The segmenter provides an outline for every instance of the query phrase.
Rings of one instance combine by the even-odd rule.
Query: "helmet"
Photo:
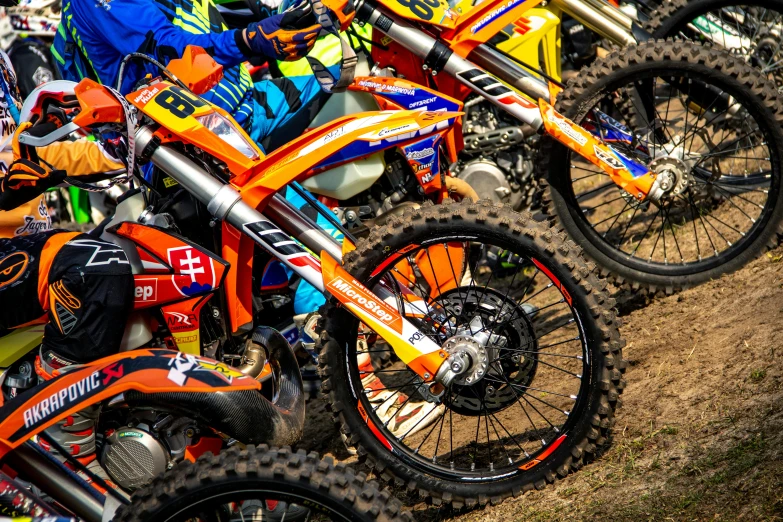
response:
[[[61,0],[22,0],[17,6],[7,8],[11,23],[15,31],[26,35],[33,36],[54,37],[57,31],[60,22],[61,14]],[[8,2],[9,0],[0,0],[0,2]],[[15,4],[14,0],[10,0]]]
[[[39,103],[39,99],[50,98],[60,101],[64,101],[69,98],[75,99],[75,92],[76,82],[65,80],[57,80],[40,85],[35,88],[25,100],[20,113],[20,122],[32,121],[36,118],[41,117],[40,110],[43,104]]]

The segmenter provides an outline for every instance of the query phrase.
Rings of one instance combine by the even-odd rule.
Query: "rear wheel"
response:
[[[580,249],[528,214],[519,215],[506,207],[486,202],[430,205],[409,212],[377,229],[344,259],[347,272],[371,289],[382,287],[395,295],[386,301],[402,311],[423,333],[450,353],[460,350],[467,354],[469,368],[438,397],[382,341],[343,309],[328,306],[323,309],[320,363],[324,390],[340,428],[363,461],[385,479],[406,485],[439,503],[474,506],[544,486],[580,467],[604,446],[624,384],[620,339],[612,301],[604,291],[604,285],[580,256]]]
[[[366,481],[364,474],[356,474],[349,468],[342,465],[334,465],[331,459],[320,460],[317,454],[250,446],[245,450],[231,449],[216,456],[208,455],[199,459],[195,464],[186,463],[157,478],[152,484],[134,493],[131,504],[122,508],[114,520],[118,522],[187,522],[312,521],[327,521],[360,522],[368,521],[401,522],[414,520],[408,513],[400,511],[401,505],[387,490],[379,491],[376,483]]]

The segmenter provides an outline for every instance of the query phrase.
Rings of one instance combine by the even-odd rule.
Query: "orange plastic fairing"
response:
[[[279,148],[244,174],[236,176],[231,182],[239,189],[244,201],[255,208],[262,208],[273,194],[293,181],[301,181],[319,172],[318,164],[349,145],[365,147],[366,153],[358,152],[353,156],[345,158],[345,162],[388,148],[390,139],[394,141],[394,145],[402,146],[435,132],[439,128],[445,128],[453,124],[462,112],[399,110],[401,111],[359,113],[337,119],[298,138]]]
[[[103,123],[120,123],[125,121],[125,117],[123,107],[120,101],[104,86],[86,77],[73,89],[81,107],[81,112],[71,120],[83,128],[94,124]]]
[[[214,60],[203,48],[192,45],[188,45],[185,50],[182,57],[177,59],[171,60],[166,68],[180,80],[187,85],[188,89],[198,95],[204,94],[217,85],[223,77],[223,67]]]

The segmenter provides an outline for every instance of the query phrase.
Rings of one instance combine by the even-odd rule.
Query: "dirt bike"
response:
[[[461,14],[441,2],[404,4],[391,0],[362,4],[357,19],[373,26],[372,56],[377,67],[389,67],[409,80],[426,83],[459,100],[473,93],[492,105],[496,113],[504,113],[544,133],[537,162],[538,176],[549,180],[542,195],[544,208],[613,280],[636,289],[673,291],[736,269],[769,245],[775,244],[783,210],[780,204],[779,159],[783,142],[779,129],[778,100],[759,73],[729,55],[686,43],[648,42],[614,53],[579,74],[572,86],[561,93],[558,84],[525,68],[489,43],[500,30],[519,20],[536,2],[516,2],[511,8],[499,2],[484,2]],[[609,14],[618,10],[605,3],[600,11],[588,2],[579,3],[555,2],[586,23],[591,18],[622,29],[627,39],[634,35]],[[503,128],[494,132],[509,139],[514,134]],[[767,179],[762,187],[755,182],[760,175]],[[755,176],[754,183],[747,187],[745,177]],[[714,74],[719,63],[723,71]]]
[[[400,514],[400,504],[348,469],[319,459],[317,455],[250,446],[240,451],[238,446],[212,456],[197,457],[207,451],[217,454],[225,436],[240,435],[262,440],[270,425],[257,434],[250,433],[259,423],[272,422],[258,381],[216,361],[169,350],[138,350],[101,359],[68,371],[2,403],[0,429],[0,504],[3,514],[25,520],[72,522],[72,514],[87,522],[161,520],[171,521],[228,519],[235,520],[297,520],[396,521],[411,520],[408,514]],[[155,482],[134,492],[130,499],[123,493],[137,488],[118,489],[92,474],[43,430],[72,414],[101,405],[103,410],[136,408],[136,415],[164,415],[154,428],[145,423],[123,425],[106,432],[105,453],[111,453],[108,469],[124,469],[123,479],[134,481],[143,476]],[[212,407],[243,417],[240,424],[206,411]],[[160,464],[169,460],[165,453],[184,451],[184,460],[173,467]],[[180,421],[183,415],[197,416],[201,422],[188,422],[189,437]],[[58,448],[65,457],[64,464],[47,450]],[[158,430],[168,432],[166,443],[151,434]],[[186,437],[188,446],[172,446],[170,442]]]
[[[621,341],[609,298],[574,246],[543,223],[490,202],[431,205],[405,211],[356,245],[339,244],[277,194],[285,185],[384,149],[449,138],[460,112],[453,112],[454,102],[435,92],[397,78],[356,77],[351,85],[358,90],[369,90],[389,100],[427,99],[447,110],[366,112],[337,119],[264,156],[227,114],[198,97],[220,79],[220,68],[204,53],[192,48],[162,70],[166,80],[154,79],[126,97],[85,79],[69,93],[42,95],[41,107],[71,104],[73,120],[42,138],[23,133],[20,142],[41,147],[80,128],[108,130],[128,136],[128,172],[135,172],[135,162],[150,162],[159,169],[161,182],[196,200],[195,213],[207,223],[199,227],[204,243],[211,235],[212,249],[190,243],[182,249],[174,230],[187,225],[166,215],[172,200],[146,210],[154,185],[124,199],[102,236],[127,247],[136,275],[137,309],[127,333],[126,348],[167,342],[186,353],[203,352],[224,361],[244,355],[250,367],[262,367],[264,349],[244,351],[249,334],[274,308],[259,309],[253,292],[254,247],[261,247],[334,302],[325,312],[329,335],[361,336],[360,356],[386,350],[384,375],[405,377],[383,387],[403,391],[427,407],[429,416],[415,422],[455,433],[448,448],[409,424],[406,435],[420,439],[416,453],[407,447],[398,426],[383,426],[378,408],[363,390],[363,378],[375,372],[357,366],[357,343],[335,346],[338,336],[326,341],[325,363],[332,369],[328,385],[345,393],[333,406],[361,427],[355,434],[373,458],[447,502],[472,504],[476,498],[503,497],[576,468],[604,446],[624,384]],[[487,441],[456,436],[459,419],[466,416],[487,430]],[[204,295],[216,287],[219,273],[225,278],[220,298],[208,303]],[[506,265],[494,254],[499,247],[520,262]],[[162,307],[163,317],[150,321],[161,304],[174,296],[182,300]],[[225,336],[214,336],[215,324],[224,326]],[[556,416],[540,409],[556,408]]]

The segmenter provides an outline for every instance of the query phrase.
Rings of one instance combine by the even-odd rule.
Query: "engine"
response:
[[[508,204],[516,208],[525,208],[529,206],[535,189],[533,182],[533,151],[531,147],[531,129],[524,129],[515,122],[482,98],[478,97],[469,100],[465,105],[466,114],[463,129],[465,146],[460,159],[453,171],[457,177],[467,182],[478,194],[480,198]]]
[[[125,422],[125,426],[109,429],[104,432],[103,446],[100,453],[100,463],[114,482],[124,489],[131,491],[150,483],[155,477],[171,468],[177,462],[184,458],[186,449],[198,432],[194,420],[145,410],[132,412]]]

